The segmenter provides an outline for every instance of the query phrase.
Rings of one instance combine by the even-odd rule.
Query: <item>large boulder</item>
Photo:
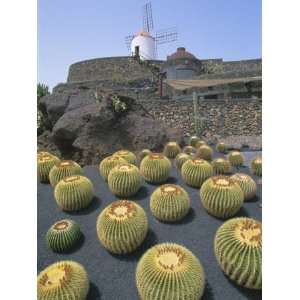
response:
[[[100,159],[120,149],[127,149],[136,152],[144,148],[148,148],[154,151],[161,151],[165,143],[170,140],[175,140],[180,143],[183,142],[182,138],[183,136],[181,130],[168,128],[165,123],[156,119],[146,111],[144,107],[131,98],[125,96],[113,94],[97,95],[91,90],[76,90],[49,95],[41,100],[43,108],[45,114],[51,125],[51,140],[59,150],[62,156],[75,159],[79,161],[83,164],[98,164]]]

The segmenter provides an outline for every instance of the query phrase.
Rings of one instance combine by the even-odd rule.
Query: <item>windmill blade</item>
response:
[[[177,40],[178,36],[177,29],[174,27],[166,29],[165,30],[161,30],[156,33],[155,40],[157,45],[168,43],[172,42]]]
[[[129,35],[131,36],[126,36],[125,39],[126,46],[128,50],[131,50],[131,43],[134,37],[134,35]]]
[[[153,31],[153,24],[152,11],[152,7],[151,2],[149,2],[145,4],[142,9],[143,15],[143,30],[149,33],[152,29]]]

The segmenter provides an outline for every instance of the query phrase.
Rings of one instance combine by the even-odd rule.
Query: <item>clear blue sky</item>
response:
[[[148,1],[142,0],[38,0],[38,81],[48,84],[51,88],[61,82],[65,82],[67,78],[68,68],[72,63],[82,60],[100,57],[115,56],[123,56],[128,54],[123,38],[138,31],[142,26],[141,6]],[[180,46],[185,46],[188,50],[199,58],[222,58],[226,60],[235,60],[261,57],[261,0],[187,0],[183,1],[167,0],[152,0],[152,5],[154,25],[154,31],[170,27],[176,26],[179,34],[178,41],[165,45],[161,45],[158,49],[159,58],[164,59]]]

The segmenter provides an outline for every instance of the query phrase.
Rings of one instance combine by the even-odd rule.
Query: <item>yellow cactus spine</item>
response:
[[[190,139],[190,143],[189,141],[190,146],[191,146],[195,147],[197,142],[202,140],[197,136],[191,136]]]
[[[47,183],[49,182],[49,175],[51,168],[60,162],[59,158],[47,152],[38,152],[37,157],[37,174],[40,182]]]
[[[256,183],[249,175],[240,173],[237,173],[233,175],[230,178],[237,182],[244,193],[244,200],[246,201],[250,200],[255,197],[257,189],[257,187]]]
[[[163,154],[167,157],[171,159],[175,158],[181,151],[181,149],[179,145],[175,142],[170,142],[166,144],[164,148]]]
[[[251,169],[253,174],[260,177],[262,176],[262,158],[260,157],[256,157],[251,163]]]
[[[207,145],[204,145],[199,147],[196,153],[196,157],[204,159],[208,161],[210,161],[212,158],[213,151],[212,148]]]
[[[226,144],[223,142],[219,142],[218,144],[217,142],[216,148],[217,152],[221,153],[225,153],[227,149]]]
[[[230,173],[231,169],[231,165],[229,161],[225,159],[221,158],[216,158],[216,159],[212,161],[212,163],[213,169],[215,174],[219,175],[223,174],[227,174]]]
[[[237,167],[239,167],[243,165],[244,161],[244,156],[238,151],[232,151],[231,153],[230,151],[228,158],[232,166]]]
[[[191,146],[185,146],[183,149],[183,153],[185,153],[189,155],[194,156],[196,153],[197,149],[195,147]]]
[[[175,160],[175,164],[178,170],[180,171],[183,164],[183,163],[189,159],[191,159],[191,156],[187,154],[183,153],[179,153],[176,157]]]
[[[124,159],[116,155],[112,155],[105,158],[100,162],[99,169],[100,174],[103,178],[106,182],[107,181],[109,173],[114,167],[122,163],[126,163],[127,161]]]
[[[120,156],[121,157],[129,163],[135,165],[137,165],[137,159],[135,154],[134,153],[127,150],[120,150],[116,152],[112,155]]]

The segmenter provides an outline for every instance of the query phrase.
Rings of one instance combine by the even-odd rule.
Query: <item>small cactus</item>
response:
[[[230,151],[228,158],[232,166],[237,167],[238,167],[242,166],[244,162],[244,158],[242,154],[238,151],[232,151],[231,153]]]
[[[239,211],[243,204],[244,198],[244,194],[242,190],[238,184],[228,176],[214,176],[205,181],[200,190],[200,196],[202,204],[209,214],[219,218],[226,218],[230,217],[234,215]]]
[[[150,200],[150,208],[152,213],[157,219],[162,221],[173,222],[181,220],[188,212],[190,208],[190,199],[188,193],[184,189],[177,185],[169,184],[165,184],[157,188],[152,194]]]
[[[144,149],[140,151],[138,156],[139,158],[140,163],[144,157],[152,153],[149,149]]]
[[[81,233],[79,225],[71,220],[65,219],[57,222],[51,226],[46,235],[46,240],[48,247],[52,249],[55,252],[66,252],[72,249],[79,242],[81,237]]]
[[[246,201],[250,200],[255,197],[257,189],[257,187],[256,183],[249,175],[240,173],[237,173],[233,175],[230,178],[237,182],[244,193],[244,200]]]
[[[135,154],[134,153],[127,150],[120,150],[116,152],[112,155],[116,155],[121,157],[127,161],[129,163],[135,165],[137,164],[137,159]]]
[[[117,165],[117,166],[112,169],[108,176],[108,186],[112,193],[118,196],[125,197],[131,196],[137,193],[142,183],[142,179],[138,168],[134,165],[127,163]]]
[[[176,156],[175,160],[175,164],[178,170],[180,171],[183,164],[183,163],[189,159],[191,159],[191,156],[185,153],[180,153]]]
[[[190,138],[189,145],[195,147],[197,142],[201,140],[198,136],[191,136]]]
[[[105,158],[100,162],[99,168],[100,174],[103,178],[106,182],[107,181],[110,171],[116,166],[122,163],[126,163],[127,161],[124,159],[116,155],[112,155]]]
[[[141,245],[145,238],[148,230],[148,222],[146,214],[143,208],[139,205],[132,201],[124,200],[119,200],[113,202],[102,211],[98,217],[97,222],[97,235],[102,245],[109,251],[116,254],[124,254],[132,252]]]
[[[262,158],[260,157],[256,157],[253,161],[252,159],[251,166],[251,170],[254,175],[261,177],[262,175]]]
[[[185,146],[183,149],[183,153],[185,153],[192,156],[196,154],[197,149],[195,147],[191,146]]]
[[[49,182],[49,175],[50,171],[54,165],[59,163],[60,162],[59,158],[47,152],[38,152],[37,157],[37,174],[40,182],[47,183]]]
[[[231,165],[229,161],[225,159],[221,158],[216,158],[216,159],[212,161],[212,163],[213,169],[215,174],[219,175],[224,174],[228,174],[231,170]]]
[[[221,153],[225,153],[227,149],[226,146],[227,145],[223,142],[219,142],[218,144],[217,142],[216,148],[217,152]]]
[[[213,175],[213,168],[210,163],[203,159],[192,159],[188,160],[182,165],[181,172],[182,178],[186,184],[187,184],[194,187],[201,187],[201,186],[204,182],[204,181]]]
[[[201,140],[199,141],[195,144],[195,148],[198,149],[203,146],[208,146],[206,142]]]
[[[163,154],[167,157],[171,159],[175,158],[181,151],[181,149],[179,145],[175,142],[169,142],[165,145],[164,149]]]
[[[242,218],[233,218],[227,221],[220,226],[216,233],[214,241],[214,247],[215,255],[220,266],[223,271],[228,277],[239,285],[251,289],[262,289],[262,226],[260,222],[250,218]]]
[[[69,160],[63,160],[54,165],[49,174],[50,184],[51,182],[52,187],[55,187],[58,182],[65,177],[73,175],[82,175],[83,171],[79,164],[78,165],[75,161]]]
[[[71,175],[73,176],[64,177],[55,187],[54,192],[54,196],[59,207],[66,211],[77,211],[85,208],[90,205],[94,195],[94,190],[92,182],[86,177],[79,175]]]
[[[170,161],[167,157],[162,154],[156,153],[152,153],[144,158],[141,163],[140,168],[141,173],[144,179],[149,182],[154,183],[160,183],[165,182],[168,178],[171,171],[172,166]]]
[[[89,281],[87,273],[82,265],[74,261],[60,261],[50,265],[38,274],[37,281],[37,299],[40,300],[85,300],[87,296],[89,289]]]
[[[196,153],[196,157],[204,159],[208,161],[210,161],[212,158],[213,151],[211,147],[207,145],[203,145],[198,148]]]
[[[180,299],[199,300],[203,295],[205,287],[205,272],[198,258],[189,250],[183,246],[173,243],[162,243],[154,246],[146,251],[139,261],[136,270],[136,284],[140,298],[144,300],[171,300]]]

